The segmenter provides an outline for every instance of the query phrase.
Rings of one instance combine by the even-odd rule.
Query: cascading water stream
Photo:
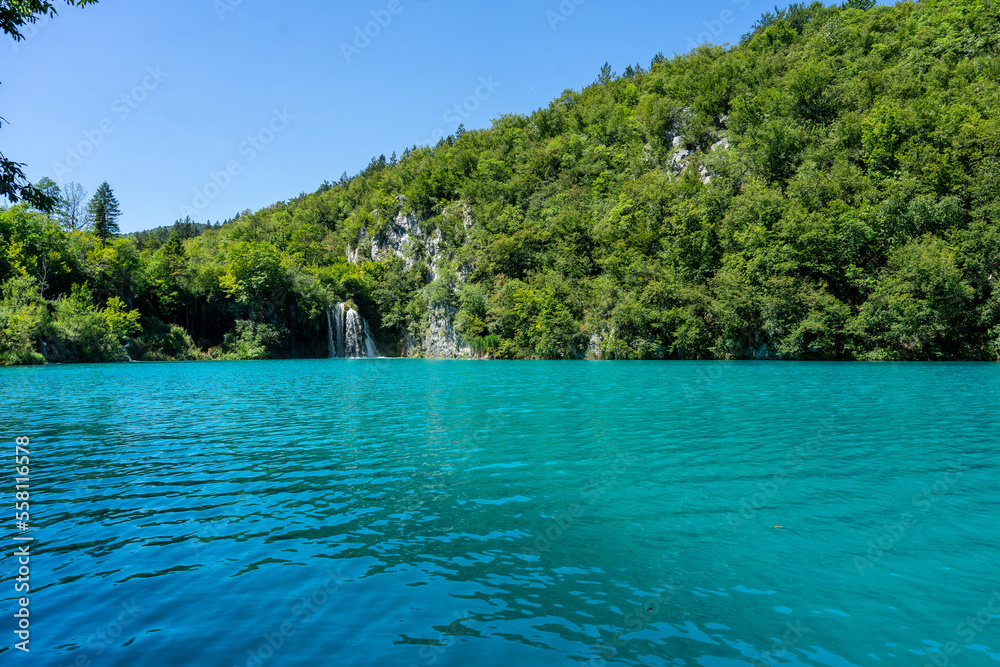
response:
[[[369,326],[366,320],[362,319],[365,344],[366,356],[369,358],[377,358],[379,355]]]
[[[335,317],[336,339],[335,357],[344,357],[344,313],[346,306],[344,303],[338,303],[335,308]]]
[[[339,303],[327,311],[328,327],[328,349],[330,358],[375,358],[379,356],[369,324],[360,315],[357,311],[349,307],[344,303]]]
[[[363,331],[358,314],[355,310],[347,309],[345,315],[345,335],[344,339],[345,347],[345,356],[351,358],[362,357],[361,347]]]
[[[337,338],[333,334],[333,310],[326,310],[326,331],[328,343],[327,348],[331,359],[337,359]]]

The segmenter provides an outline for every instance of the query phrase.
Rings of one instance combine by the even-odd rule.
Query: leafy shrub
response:
[[[233,331],[225,335],[223,346],[225,351],[224,358],[231,360],[256,360],[272,358],[287,335],[287,331],[282,328],[276,327],[266,323],[257,323],[247,320],[238,320],[235,324]]]
[[[203,356],[191,337],[185,329],[175,324],[166,324],[151,317],[147,322],[143,333],[135,338],[128,349],[130,356],[137,361],[155,361],[194,360],[199,359]]]
[[[50,320],[46,304],[39,294],[37,280],[27,276],[18,276],[10,279],[3,284],[2,291],[3,299],[0,303],[0,365],[44,364],[44,358],[39,352],[39,344]]]
[[[84,361],[88,362],[123,361],[127,358],[122,346],[123,338],[139,330],[137,311],[127,311],[119,298],[113,296],[105,309],[99,309],[93,302],[90,288],[85,284],[73,286],[70,294],[56,300],[54,306],[53,333],[56,355],[59,361]]]

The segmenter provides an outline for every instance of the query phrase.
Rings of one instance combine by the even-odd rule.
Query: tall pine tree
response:
[[[120,231],[117,222],[120,212],[118,203],[109,184],[105,181],[100,185],[90,201],[88,208],[88,216],[94,232],[101,240],[103,247],[108,238],[119,235]]]

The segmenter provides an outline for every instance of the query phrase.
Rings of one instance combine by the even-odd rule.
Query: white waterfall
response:
[[[363,329],[357,312],[352,309],[347,309],[345,315],[345,328],[344,336],[345,352],[344,356],[351,358],[362,357],[361,348]]]
[[[377,358],[379,354],[369,324],[359,314],[356,310],[348,307],[346,303],[339,303],[327,312],[328,326],[328,349],[330,358]]]
[[[366,320],[362,319],[366,353],[367,358],[377,358],[379,355],[369,326]]]
[[[333,316],[331,310],[327,310],[326,312],[328,323],[328,354],[329,358],[336,358],[337,354],[336,340],[334,332]]]
[[[336,335],[335,346],[336,344],[334,357],[344,357],[344,315],[346,304],[340,303],[335,306],[335,323]]]

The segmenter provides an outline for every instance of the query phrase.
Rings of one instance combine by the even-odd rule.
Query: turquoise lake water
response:
[[[401,360],[320,360],[289,362],[139,364],[0,369],[4,499],[0,662],[4,665],[403,666],[600,665],[992,665],[1000,662],[1000,364],[921,364],[460,362]],[[31,655],[13,649],[14,598],[13,439],[31,437]]]

